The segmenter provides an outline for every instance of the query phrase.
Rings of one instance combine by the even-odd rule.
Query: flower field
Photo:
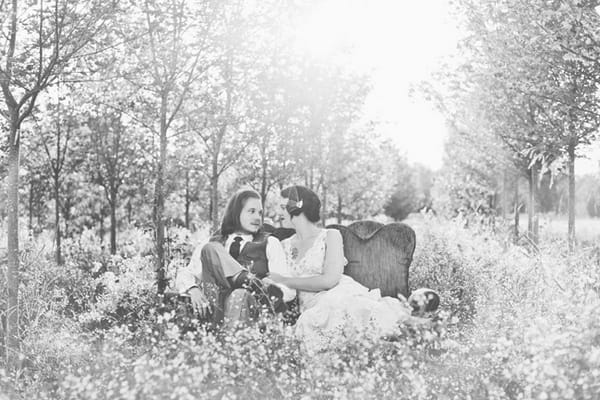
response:
[[[438,290],[442,297],[440,319],[432,328],[419,331],[405,328],[395,337],[376,341],[359,341],[310,359],[305,356],[293,336],[293,328],[276,319],[266,319],[255,326],[230,332],[212,332],[202,328],[187,332],[178,312],[157,306],[154,289],[150,238],[135,230],[122,235],[121,254],[111,257],[102,253],[92,234],[65,244],[66,263],[60,267],[53,262],[51,237],[23,239],[21,306],[22,361],[18,370],[0,369],[0,399],[235,399],[239,398],[348,399],[600,399],[600,245],[580,247],[574,255],[566,254],[566,243],[551,239],[534,249],[514,246],[504,240],[505,236],[427,217],[413,224],[417,234],[417,248],[411,268],[411,288],[426,286]],[[172,233],[172,275],[200,237],[181,230]]]

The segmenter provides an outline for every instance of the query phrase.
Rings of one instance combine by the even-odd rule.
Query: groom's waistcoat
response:
[[[264,232],[259,232],[253,236],[253,240],[250,242],[246,242],[237,259],[239,263],[247,267],[250,272],[256,275],[260,278],[263,278],[268,275],[269,271],[268,266],[268,261],[266,253],[266,248],[268,240],[269,234]],[[210,238],[210,241],[216,241],[225,245],[227,237],[218,233]]]

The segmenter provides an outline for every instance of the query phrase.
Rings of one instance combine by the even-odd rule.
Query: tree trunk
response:
[[[528,181],[529,183],[529,195],[528,218],[528,235],[530,239],[534,244],[538,245],[538,236],[539,226],[537,212],[537,198],[536,194],[537,186],[537,174],[535,166],[530,168],[530,173]]]
[[[8,167],[7,200],[7,209],[8,213],[7,220],[7,284],[8,296],[6,317],[5,344],[7,365],[13,365],[16,360],[19,349],[19,334],[18,325],[19,315],[18,298],[19,276],[19,254],[18,231],[18,200],[19,160],[20,140],[18,136],[18,124],[17,120],[18,116],[13,116],[10,125]]]
[[[54,185],[55,212],[55,243],[56,247],[55,252],[55,260],[58,265],[62,265],[61,248],[61,241],[60,218],[60,213],[59,178],[58,172],[55,170],[53,175]]]
[[[263,209],[265,208],[267,193],[267,185],[268,175],[267,171],[268,165],[268,161],[266,155],[266,150],[264,147],[261,152],[262,152],[261,169],[261,185],[260,192]],[[264,213],[263,216],[264,218]]]
[[[28,205],[29,210],[28,211],[28,228],[29,232],[33,232],[33,211],[34,203],[33,199],[34,193],[34,179],[31,179],[30,182]]]
[[[163,94],[161,100],[161,113],[160,117],[161,123],[160,135],[159,164],[157,170],[157,176],[155,190],[155,217],[156,239],[156,273],[158,294],[163,294],[166,288],[164,250],[164,241],[165,237],[164,226],[164,172],[166,164],[167,140],[166,111],[167,113],[167,95]]]
[[[219,229],[218,210],[218,185],[219,177],[216,173],[211,176],[210,183],[210,216],[212,231],[214,232]]]
[[[127,211],[127,217],[128,225],[130,225],[132,220],[132,208],[131,199],[128,199],[126,207]]]
[[[61,236],[64,237],[69,237],[69,224],[71,217],[71,212],[72,206],[70,201],[68,197],[67,197],[63,203],[62,214],[63,212],[64,230]]]
[[[343,204],[341,195],[338,195],[337,214],[337,223],[340,224],[342,223],[342,208]]]
[[[322,196],[323,196],[322,200],[321,217],[321,221],[324,228],[326,226],[327,214],[327,189],[325,185],[323,185]]]
[[[508,195],[509,197],[508,188],[508,175],[505,169],[503,173],[502,190],[502,220],[505,221],[507,216],[508,206]]]
[[[185,225],[186,229],[189,229],[190,223],[190,206],[191,202],[190,189],[190,171],[186,169],[185,190]]]
[[[519,228],[520,220],[520,212],[519,189],[519,185],[518,176],[515,181],[515,191],[514,214],[514,238],[513,240],[516,245],[518,242],[519,236],[519,232],[520,226]]]
[[[568,147],[568,179],[569,183],[568,196],[568,242],[569,252],[573,252],[576,240],[575,235],[575,144],[571,142]]]
[[[100,212],[100,226],[99,231],[100,241],[101,245],[104,241],[105,232],[104,223],[104,207],[101,207]]]
[[[110,188],[110,217],[111,221],[110,232],[110,251],[112,255],[116,254],[117,246],[116,247],[117,233],[117,221],[116,217],[117,201],[117,189],[113,183]]]

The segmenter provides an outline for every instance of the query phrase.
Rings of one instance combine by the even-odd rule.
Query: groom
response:
[[[231,198],[226,209],[220,231],[211,238],[208,243],[194,251],[190,264],[177,275],[177,287],[179,292],[190,296],[194,308],[202,319],[209,317],[213,323],[229,325],[256,319],[260,303],[274,309],[275,313],[285,310],[285,302],[291,301],[295,296],[295,291],[281,285],[275,286],[265,278],[270,270],[277,273],[287,274],[287,266],[281,242],[261,231],[262,205],[259,194],[252,190],[242,190]],[[271,297],[276,297],[275,301],[271,304]]]

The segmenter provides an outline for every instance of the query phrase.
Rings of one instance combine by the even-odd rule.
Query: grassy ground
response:
[[[568,221],[566,215],[545,214],[540,216],[540,235],[555,239],[558,238],[566,238],[568,230]],[[578,241],[587,243],[600,242],[600,218],[578,217],[575,221],[575,225],[576,237]],[[524,232],[527,228],[527,215],[525,214],[520,216],[520,229]]]
[[[293,330],[276,320],[235,332],[182,334],[180,317],[174,312],[164,313],[155,307],[150,238],[135,230],[121,235],[123,253],[113,258],[101,253],[92,234],[65,243],[66,266],[56,266],[52,260],[52,246],[47,237],[22,242],[22,363],[17,370],[0,369],[0,398],[121,399],[232,399],[237,398],[348,399],[599,399],[600,391],[600,245],[579,247],[575,254],[567,254],[565,244],[556,239],[545,241],[537,248],[515,247],[498,228],[494,234],[477,226],[420,216],[406,221],[417,231],[417,247],[411,268],[410,285],[431,287],[442,293],[441,320],[434,328],[416,331],[402,326],[393,340],[357,340],[314,358],[307,357],[293,337]],[[172,247],[185,249],[194,238],[183,231],[175,233]]]

